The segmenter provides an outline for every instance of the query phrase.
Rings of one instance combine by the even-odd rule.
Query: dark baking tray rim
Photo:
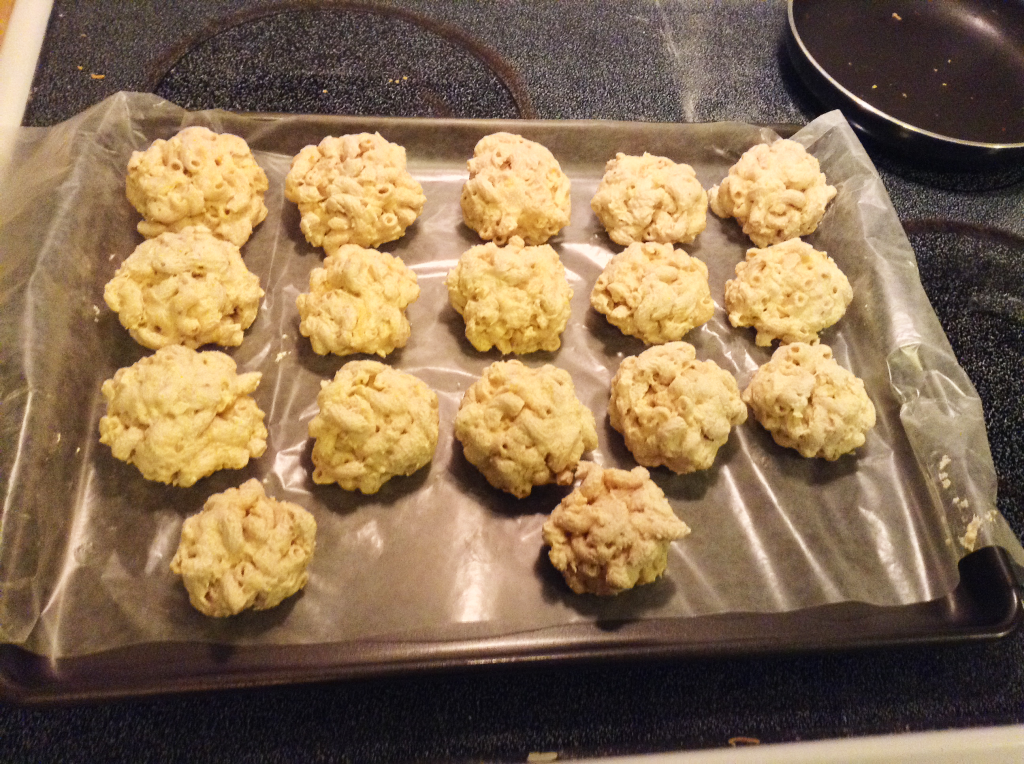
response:
[[[775,614],[735,613],[701,617],[571,625],[491,638],[425,642],[371,641],[292,646],[239,646],[191,643],[147,643],[81,657],[53,660],[12,645],[0,645],[0,700],[20,704],[51,704],[151,696],[159,694],[260,687],[457,670],[506,665],[557,664],[615,660],[683,660],[748,657],[971,642],[1003,638],[1024,624],[1024,605],[1016,566],[1004,549],[990,545],[967,556],[959,563],[960,583],[945,597],[913,605],[885,607],[849,602]]]

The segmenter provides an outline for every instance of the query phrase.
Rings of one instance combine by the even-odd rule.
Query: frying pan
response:
[[[839,107],[854,127],[881,143],[929,164],[962,167],[980,167],[1024,163],[1024,0],[789,0],[789,32],[787,46],[797,72],[817,98],[829,107]]]

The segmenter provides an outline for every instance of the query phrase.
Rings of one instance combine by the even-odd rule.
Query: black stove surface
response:
[[[374,4],[253,0],[180,0],[168,4],[124,0],[90,3],[56,0],[24,124],[54,125],[118,90],[150,90],[187,108],[412,116],[590,118],[654,121],[807,122],[821,110],[795,76],[784,51],[785,1],[774,0],[642,2],[410,1]],[[505,670],[218,694],[47,711],[0,708],[0,760],[190,760],[294,761],[298,760],[523,759],[532,751],[561,751],[562,757],[728,745],[730,738],[748,735],[764,742],[1024,722],[1024,633],[996,643],[786,658]],[[960,360],[981,395],[999,482],[999,507],[1019,537],[1024,533],[1024,167],[975,174],[924,170],[868,145],[916,252],[923,284]]]
[[[361,115],[518,118],[535,115],[527,93],[514,70],[491,51],[455,29],[408,14],[331,9],[293,10],[265,15],[245,14],[246,18],[229,17],[220,28],[182,51],[164,73],[160,65],[154,92],[189,109],[218,108],[227,103],[235,110],[256,112],[333,113],[341,104],[347,113]]]

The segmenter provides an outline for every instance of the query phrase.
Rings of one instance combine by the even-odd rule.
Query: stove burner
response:
[[[368,116],[499,118],[536,117],[536,113],[516,73],[494,53],[462,33],[411,13],[345,4],[311,9],[304,7],[233,15],[175,49],[158,68],[148,89],[188,109],[223,108],[240,111],[363,115]]]

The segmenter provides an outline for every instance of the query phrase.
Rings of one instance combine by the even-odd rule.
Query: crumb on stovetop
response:
[[[761,742],[758,738],[746,736],[736,736],[728,739],[728,744],[733,747],[750,746],[757,746],[761,744]]]

